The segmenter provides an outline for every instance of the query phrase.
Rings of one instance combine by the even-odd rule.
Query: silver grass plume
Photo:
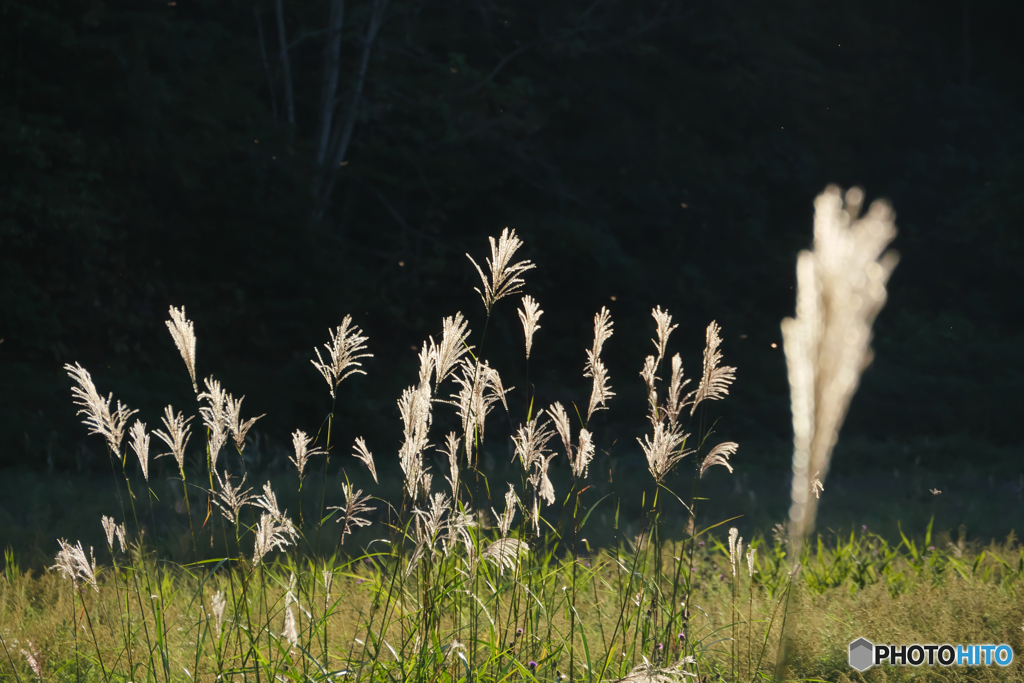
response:
[[[419,499],[421,490],[424,494],[429,493],[429,486],[424,487],[426,472],[421,455],[428,445],[429,430],[431,423],[431,396],[429,383],[422,382],[417,386],[408,387],[403,393],[398,402],[400,414],[403,422],[404,440],[399,455],[400,464],[404,474],[406,492],[412,500]]]
[[[742,537],[738,537],[738,529],[734,527],[729,529],[729,544],[730,562],[732,569],[732,573],[734,577],[737,575],[737,569],[738,563],[742,557],[743,543]]]
[[[224,613],[226,603],[225,594],[221,591],[217,591],[214,595],[211,602],[211,606],[214,617],[214,625],[216,634],[218,638],[221,636]]]
[[[670,425],[675,425],[678,419],[679,414],[684,404],[680,399],[681,392],[684,386],[691,381],[688,379],[684,380],[682,363],[680,355],[677,353],[671,358],[671,377],[669,390],[665,409]]]
[[[643,440],[637,439],[641,446],[648,462],[649,470],[656,482],[660,484],[675,465],[686,456],[694,452],[693,449],[682,448],[689,435],[676,426],[669,425],[662,421],[658,421],[653,426],[653,435],[645,435]]]
[[[866,216],[858,218],[865,193],[859,188],[850,188],[844,200],[840,188],[831,185],[815,199],[814,250],[800,252],[797,263],[797,294],[796,317],[783,320],[782,330],[791,394],[794,434],[793,474],[790,515],[790,533],[796,547],[813,527],[818,499],[811,496],[811,472],[819,472],[822,479],[827,475],[830,458],[851,399],[857,387],[861,374],[873,356],[870,347],[872,322],[886,301],[886,283],[899,258],[893,251],[883,253],[896,234],[892,207],[884,201],[873,202]]]
[[[375,482],[379,484],[372,453],[368,449],[363,437],[356,437],[353,448],[354,448],[353,455],[367,466]]]
[[[734,442],[723,442],[712,449],[705,457],[700,468],[700,476],[702,477],[707,469],[715,465],[720,465],[726,467],[732,474],[733,468],[727,459],[735,454],[738,449],[738,444]]]
[[[198,394],[195,369],[196,351],[196,341],[193,322],[186,319],[184,305],[179,309],[171,306],[169,312],[171,319],[165,322],[169,330],[173,340],[185,363],[193,385],[194,392]]]
[[[723,340],[719,337],[720,327],[713,320],[706,329],[706,344],[703,360],[703,373],[698,389],[692,392],[691,417],[701,402],[705,400],[718,400],[728,394],[728,387],[734,381],[736,368],[727,366],[719,367],[722,355],[718,348]]]
[[[504,537],[489,544],[480,555],[481,559],[490,561],[498,567],[499,573],[505,570],[514,570],[520,558],[528,554],[529,548],[526,543],[518,539]]]
[[[117,525],[113,518],[103,515],[101,518],[101,523],[105,533],[109,549],[113,552],[114,546],[113,544],[115,536],[118,540],[121,552],[125,552],[126,548],[125,537],[126,539],[126,532],[124,524]]]
[[[468,530],[478,525],[472,512],[455,508],[453,503],[446,525],[446,534],[442,541],[445,556],[449,557],[460,541],[470,554],[474,552],[473,540]]]
[[[458,454],[460,443],[460,438],[456,432],[450,432],[446,437],[446,443],[444,449],[437,449],[446,456],[449,466],[449,476],[447,480],[451,488],[453,499],[458,499],[458,488],[460,471],[458,461]]]
[[[560,402],[555,402],[546,411],[550,417],[562,441],[570,461],[573,459],[573,447],[571,441],[571,431],[568,417],[566,411]],[[524,462],[524,468],[527,466]]]
[[[110,404],[113,399],[112,392],[105,401],[99,395],[94,385],[89,372],[76,363],[75,365],[65,364],[64,368],[78,385],[72,388],[74,403],[83,407],[76,414],[85,414],[84,424],[90,428],[90,434],[98,434],[104,436],[112,452],[116,455],[120,455],[120,445],[123,440],[125,427],[128,419],[139,411],[130,409],[118,400],[116,409],[111,413]]]
[[[431,343],[424,342],[418,355],[419,365],[419,380],[421,384],[429,384],[435,369],[436,359],[436,348],[433,344],[432,338],[429,338]]]
[[[218,475],[217,479],[221,489],[216,494],[214,502],[220,509],[225,518],[233,524],[237,523],[240,510],[246,505],[252,503],[251,488],[243,489],[247,475],[243,475],[242,479],[237,487],[233,487],[230,483],[230,475],[226,474],[222,481]],[[276,509],[276,497],[273,503]]]
[[[645,359],[644,365],[639,374],[644,381],[647,389],[649,412],[652,420],[659,420],[658,407],[658,401],[656,383],[659,379],[656,374],[657,372],[657,358],[653,355],[648,355]]]
[[[547,455],[550,451],[547,445],[554,435],[549,423],[540,415],[519,428],[516,435],[512,437],[515,447],[515,454],[519,457],[524,471],[528,476],[536,489],[540,485],[533,479],[542,471],[546,477],[547,463],[553,455]]]
[[[218,381],[210,377],[204,380],[206,391],[198,395],[198,399],[207,401],[208,405],[200,407],[200,414],[204,423],[209,430],[208,442],[210,457],[210,470],[216,472],[216,466],[220,451],[228,439],[228,415],[226,409],[228,396]]]
[[[576,479],[586,478],[588,471],[589,465],[593,458],[595,449],[592,439],[592,434],[585,428],[581,428],[578,439],[578,447],[574,448],[571,442],[571,432],[568,417],[562,405],[557,401],[547,411],[550,416],[561,439],[569,460],[573,474]]]
[[[148,483],[150,435],[145,432],[145,423],[136,420],[129,431],[130,441],[130,446],[137,456],[139,460],[145,478]]]
[[[86,557],[80,540],[76,546],[72,546],[63,539],[59,539],[60,550],[55,559],[56,564],[50,569],[56,569],[62,573],[65,578],[71,578],[74,589],[78,589],[81,583],[90,584],[98,594],[99,591],[95,574],[95,560],[92,556],[92,548],[90,548],[90,558]]]
[[[515,445],[515,454],[519,457],[529,484],[533,490],[533,499],[531,515],[535,533],[539,534],[540,526],[540,500],[551,506],[555,501],[554,489],[548,474],[550,462],[556,456],[547,447],[548,442],[555,436],[548,421],[543,419],[542,414],[522,426],[512,438]]]
[[[748,575],[751,579],[756,570],[755,569],[755,565],[756,547],[750,547],[747,552],[746,556],[748,571]]]
[[[461,359],[460,372],[453,377],[460,388],[459,393],[451,395],[451,403],[457,406],[457,410],[462,422],[468,466],[473,467],[475,463],[474,445],[484,440],[486,418],[495,403],[500,401],[508,412],[505,395],[514,388],[504,389],[499,373],[485,362],[474,363],[468,359]]]
[[[307,436],[305,432],[301,430],[296,430],[292,435],[295,456],[289,460],[296,466],[300,479],[303,477],[305,468],[310,458],[315,455],[322,455],[327,452],[319,448],[309,448],[310,444],[313,440],[312,437]]]
[[[494,303],[506,296],[516,293],[523,285],[521,274],[530,269],[535,268],[534,264],[527,260],[518,262],[514,264],[510,263],[516,251],[522,246],[523,242],[516,236],[515,231],[505,228],[497,241],[492,237],[488,237],[492,256],[486,260],[490,273],[489,280],[482,269],[470,255],[466,254],[477,270],[483,285],[483,290],[475,288],[482,299],[489,317]]]
[[[441,531],[445,530],[444,516],[449,506],[450,500],[447,495],[442,492],[438,492],[428,497],[430,505],[428,510],[415,509],[414,514],[419,523],[416,528],[417,543],[432,545]]]
[[[601,352],[604,342],[613,335],[613,326],[609,312],[605,306],[594,317],[594,340],[592,348],[587,351],[588,359],[585,368],[584,377],[592,377],[592,390],[588,409],[587,424],[596,410],[607,408],[606,402],[615,395],[608,383],[608,373],[600,357]]]
[[[617,683],[679,683],[685,679],[684,677],[697,678],[696,674],[683,670],[685,666],[695,664],[696,660],[691,656],[684,657],[670,666],[662,667],[654,665],[644,656],[642,664],[636,666],[624,677],[618,680]]]
[[[333,581],[333,569],[322,569],[322,580],[325,591],[325,613],[329,610],[329,606]]]
[[[283,550],[297,540],[298,532],[287,518],[283,517],[275,518],[273,514],[262,513],[260,521],[257,525],[255,535],[253,565],[257,566],[268,553],[275,549]]]
[[[352,316],[346,315],[341,324],[334,330],[329,330],[332,343],[323,345],[328,355],[328,362],[324,362],[319,349],[315,349],[317,360],[311,362],[324,377],[328,384],[332,399],[336,398],[335,391],[342,381],[352,374],[366,374],[359,359],[373,357],[368,353],[360,353],[366,349],[365,343],[368,339],[359,327],[352,324]]]
[[[42,683],[43,679],[43,675],[42,666],[40,662],[40,653],[34,644],[30,640],[26,640],[27,650],[19,646],[18,649],[37,678]],[[18,641],[14,639],[14,645],[18,645]]]
[[[669,389],[664,406],[659,405],[657,382],[661,379],[656,375],[664,357],[670,335],[679,326],[671,324],[672,317],[667,311],[663,311],[659,306],[651,311],[656,325],[656,338],[652,340],[657,352],[657,356],[650,355],[646,357],[644,366],[640,373],[645,382],[648,394],[649,418],[653,425],[667,417],[670,427],[674,430],[681,410],[686,401],[680,399],[682,389],[689,381],[683,379],[682,361],[678,353],[674,355],[671,362],[671,375]]]
[[[372,522],[361,515],[374,511],[375,508],[366,504],[372,497],[363,494],[362,490],[353,491],[353,487],[347,483],[342,483],[342,489],[344,500],[344,506],[331,506],[327,509],[338,510],[342,513],[335,522],[343,523],[340,542],[343,546],[345,536],[351,534],[353,530],[357,528],[370,526]]]
[[[442,339],[440,345],[435,346],[433,338],[429,339],[429,351],[433,359],[435,383],[435,388],[453,371],[464,355],[474,348],[466,343],[470,333],[468,324],[460,311],[454,316],[444,318],[442,322]]]
[[[532,348],[533,336],[540,327],[537,322],[543,313],[538,304],[531,296],[525,295],[522,299],[522,307],[518,312],[524,330],[525,338],[526,359],[529,360]]]
[[[496,519],[502,538],[507,537],[516,513],[516,507],[521,504],[515,492],[513,485],[509,482],[509,489],[505,496],[505,511],[500,515],[491,507],[492,513]]]
[[[298,646],[299,642],[296,619],[294,611],[294,606],[298,601],[295,594],[296,584],[296,578],[294,573],[291,573],[288,589],[285,598],[285,616],[284,629],[281,635],[293,648]]]
[[[190,428],[188,424],[194,417],[185,418],[183,413],[174,414],[173,407],[169,405],[165,407],[165,412],[162,421],[167,431],[154,430],[153,435],[161,439],[172,450],[168,453],[163,453],[155,457],[159,458],[168,455],[173,455],[183,477],[183,472],[185,453],[185,448],[190,437]]]
[[[234,440],[238,453],[244,449],[246,434],[256,421],[267,415],[262,415],[243,422],[240,417],[241,404],[245,397],[234,400],[231,394],[227,394],[224,405],[225,415],[225,423]]]
[[[255,499],[255,504],[264,509],[276,521],[287,521],[287,511],[282,512],[279,507],[276,496],[269,481],[264,484],[263,491],[263,495],[259,496]]]
[[[664,356],[669,337],[674,330],[678,328],[678,324],[671,325],[672,317],[667,311],[662,311],[659,306],[652,310],[652,316],[656,323],[656,331],[657,339],[652,340],[657,350],[657,357],[655,363],[655,367],[659,366]]]
[[[415,548],[406,568],[406,576],[411,576],[419,562],[427,552],[436,553],[434,545],[439,533],[445,529],[444,516],[449,504],[449,498],[444,494],[440,492],[427,497],[430,503],[428,510],[424,510],[417,507],[413,508],[413,519],[416,542]]]

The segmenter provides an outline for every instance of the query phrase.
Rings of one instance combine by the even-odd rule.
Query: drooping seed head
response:
[[[172,306],[169,311],[171,318],[166,324],[177,347],[185,363],[193,385],[194,392],[198,394],[195,369],[196,351],[196,341],[193,322],[188,320],[185,316],[185,309],[183,305],[179,310]]]

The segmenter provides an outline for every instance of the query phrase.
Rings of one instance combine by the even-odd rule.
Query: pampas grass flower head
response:
[[[63,539],[59,539],[60,550],[55,559],[56,564],[50,569],[57,569],[66,577],[72,580],[73,586],[77,589],[81,583],[90,584],[97,593],[99,592],[95,571],[95,559],[92,555],[92,551],[90,547],[90,557],[87,558],[80,540],[74,547]]]
[[[886,201],[873,202],[866,216],[858,218],[864,195],[860,188],[852,188],[844,196],[837,186],[830,186],[815,200],[814,249],[799,254],[797,265],[797,317],[783,320],[782,331],[790,385],[794,435],[793,475],[790,507],[791,535],[797,542],[812,528],[818,500],[811,492],[819,493],[842,422],[863,370],[871,360],[871,324],[886,301],[886,283],[898,260],[896,253],[883,251],[896,235],[893,211]],[[810,472],[821,473],[814,485]]]
[[[486,260],[490,275],[488,279],[483,270],[469,254],[466,254],[478,272],[484,289],[475,288],[485,305],[488,317],[495,302],[504,297],[518,292],[524,283],[520,275],[526,271],[535,268],[535,264],[527,260],[511,263],[513,255],[524,244],[516,235],[514,230],[505,228],[497,241],[490,236],[491,257]]]
[[[193,322],[188,320],[185,316],[185,309],[183,305],[179,310],[172,306],[169,311],[171,319],[165,322],[178,349],[185,363],[193,385],[194,392],[198,394],[198,388],[196,380],[195,364],[196,356],[196,341]]]
[[[119,455],[120,447],[128,419],[139,411],[130,409],[118,400],[116,409],[111,413],[110,404],[113,399],[112,392],[105,401],[98,393],[89,372],[76,363],[75,365],[65,364],[64,368],[78,385],[72,388],[74,403],[83,407],[77,414],[85,414],[84,424],[90,428],[90,434],[104,435],[111,450],[115,455]]]
[[[331,343],[324,346],[328,354],[328,363],[321,357],[319,349],[314,349],[318,360],[311,361],[328,383],[332,399],[336,398],[335,391],[339,384],[351,374],[366,374],[359,359],[373,357],[368,353],[362,353],[366,348],[365,343],[368,339],[359,327],[353,324],[351,316],[347,315],[335,330],[330,330]]]

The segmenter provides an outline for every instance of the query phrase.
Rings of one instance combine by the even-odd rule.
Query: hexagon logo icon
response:
[[[865,671],[873,665],[873,644],[863,638],[859,638],[849,644],[849,665],[854,669],[860,672]]]

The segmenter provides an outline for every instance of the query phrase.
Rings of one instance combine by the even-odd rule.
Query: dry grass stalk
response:
[[[311,456],[326,454],[326,451],[319,448],[309,448],[310,443],[313,441],[312,437],[307,436],[305,432],[301,430],[296,430],[292,435],[295,456],[289,460],[296,466],[300,479],[303,477],[305,469]]]
[[[731,474],[733,472],[733,468],[727,459],[735,454],[738,449],[738,444],[734,442],[723,442],[712,449],[705,457],[700,468],[700,475],[702,478],[704,474],[711,466],[720,465],[728,469]]]
[[[698,389],[691,393],[692,398],[691,411],[691,417],[699,404],[705,400],[719,400],[728,394],[728,388],[735,378],[735,367],[718,367],[723,354],[718,350],[722,340],[719,334],[720,328],[715,321],[711,321],[706,331],[706,346],[704,351],[702,376]]]
[[[113,518],[103,515],[101,521],[106,537],[109,549],[113,552],[114,547],[113,543],[115,536],[119,542],[121,552],[125,552],[126,548],[125,540],[126,536],[126,532],[124,524],[117,525]]]
[[[444,556],[448,558],[460,542],[465,547],[468,553],[472,554],[475,550],[469,529],[477,527],[475,517],[471,510],[457,509],[453,498],[446,525],[446,533],[442,541]]]
[[[529,548],[526,543],[518,539],[504,537],[489,544],[481,554],[481,558],[492,562],[499,567],[499,572],[506,570],[514,570],[520,558],[528,554]]]
[[[228,430],[232,436],[238,452],[243,451],[245,444],[245,437],[247,433],[257,420],[265,416],[265,414],[245,421],[241,421],[240,414],[241,404],[245,397],[234,400],[231,394],[227,394],[225,402],[225,419]]]
[[[510,482],[509,489],[505,495],[505,511],[500,515],[492,508],[492,514],[495,516],[500,533],[503,538],[507,537],[516,513],[516,508],[520,503],[512,484]]]
[[[43,677],[40,652],[34,644],[30,640],[26,640],[27,650],[19,646],[19,651],[25,659],[30,668],[41,683],[43,679]],[[19,641],[15,640],[13,644],[17,645]]]
[[[539,500],[549,505],[554,503],[555,499],[553,486],[548,475],[549,464],[555,456],[546,445],[555,435],[548,421],[543,419],[542,414],[519,428],[516,435],[512,437],[515,447],[515,451],[527,476],[527,480],[533,491],[532,519],[535,531],[539,535]]]
[[[607,408],[606,402],[615,395],[608,383],[608,373],[600,357],[604,342],[613,335],[613,326],[609,312],[605,306],[594,317],[594,340],[592,348],[586,352],[588,357],[583,377],[591,377],[593,381],[591,396],[588,408],[587,424],[596,410]]]
[[[405,477],[405,489],[408,496],[413,500],[419,499],[421,492],[425,495],[429,494],[429,485],[423,485],[427,482],[426,471],[422,459],[422,453],[428,446],[429,429],[431,424],[431,396],[429,384],[422,381],[418,386],[409,387],[403,393],[398,402],[404,430],[404,441],[399,453],[399,461]]]
[[[504,297],[518,292],[524,283],[520,275],[524,272],[536,266],[527,259],[511,265],[511,261],[516,251],[522,246],[523,242],[516,236],[515,231],[505,228],[497,242],[490,236],[491,257],[486,260],[490,274],[490,279],[485,275],[483,270],[468,253],[467,256],[479,273],[484,289],[475,288],[482,299],[489,317],[494,303]]]
[[[474,348],[466,342],[470,333],[467,322],[459,311],[455,316],[444,318],[442,322],[442,340],[440,345],[435,346],[433,338],[429,338],[429,347],[425,346],[432,362],[431,366],[434,370],[435,388],[453,371],[465,354]],[[425,379],[423,375],[426,364],[421,353],[421,382]]]
[[[844,198],[839,188],[831,185],[815,200],[814,249],[798,255],[796,317],[783,320],[782,329],[790,385],[794,433],[793,475],[790,535],[797,543],[812,529],[817,507],[817,497],[812,495],[811,472],[819,472],[822,480],[827,474],[831,453],[861,374],[871,359],[871,325],[886,300],[886,283],[899,258],[892,252],[882,253],[896,235],[893,210],[886,202],[874,201],[865,217],[858,218],[864,196],[861,188],[851,188]]]
[[[174,414],[173,407],[169,405],[165,407],[165,412],[162,421],[167,431],[155,430],[152,434],[162,440],[172,450],[168,453],[163,453],[156,456],[158,458],[168,455],[173,455],[181,473],[184,477],[183,467],[184,469],[185,448],[190,437],[190,427],[188,423],[194,418],[191,416],[186,419],[182,413]]]
[[[488,365],[486,361],[474,363],[468,359],[462,359],[459,373],[453,376],[460,388],[459,393],[451,395],[452,403],[458,406],[458,414],[462,421],[468,467],[475,467],[475,452],[474,445],[484,441],[486,418],[495,403],[500,401],[508,413],[508,407],[504,396],[514,388],[504,389],[499,373]]]
[[[216,472],[217,460],[220,452],[228,438],[228,414],[226,408],[228,401],[228,395],[222,388],[219,381],[209,377],[204,380],[206,391],[198,395],[199,400],[206,400],[209,405],[200,407],[200,414],[204,423],[209,430],[208,444],[209,450],[211,471]]]
[[[694,664],[696,660],[690,656],[685,657],[670,666],[662,667],[654,665],[644,655],[642,664],[635,667],[624,677],[616,683],[678,683],[687,679],[684,677],[696,678],[696,674],[683,670],[686,666]]]
[[[123,440],[125,427],[128,419],[138,411],[129,409],[119,401],[115,410],[111,413],[110,404],[113,399],[111,393],[105,401],[98,394],[89,372],[76,363],[75,365],[65,364],[64,368],[78,385],[72,388],[74,403],[83,407],[76,414],[87,414],[83,423],[90,428],[90,434],[98,434],[104,436],[112,452],[116,455],[120,455],[120,445]]]
[[[129,431],[131,448],[136,454],[139,460],[145,478],[148,483],[150,435],[145,432],[145,423],[136,420]]]
[[[297,622],[294,611],[294,606],[298,602],[295,592],[297,581],[294,573],[291,573],[288,589],[285,596],[285,621],[282,636],[287,643],[293,648],[297,647],[299,643],[297,628]]]
[[[185,316],[185,309],[183,305],[179,310],[172,306],[169,311],[171,319],[165,322],[176,345],[185,363],[193,385],[194,392],[198,394],[195,369],[196,349],[196,341],[193,322],[188,320]]]
[[[671,360],[671,373],[670,385],[665,410],[670,425],[675,425],[678,419],[679,413],[686,403],[680,400],[681,391],[690,381],[689,379],[683,380],[683,370],[681,358],[679,354],[675,354]]]
[[[672,316],[666,311],[662,311],[659,306],[652,310],[652,316],[655,320],[656,324],[656,331],[657,339],[653,341],[657,350],[657,357],[655,361],[655,366],[660,365],[665,353],[669,336],[679,325],[671,325]]]
[[[367,466],[373,478],[375,483],[379,483],[378,480],[372,453],[368,449],[363,437],[356,437],[353,448],[354,448],[353,455]]]
[[[260,521],[257,525],[255,533],[253,565],[258,566],[266,555],[274,549],[284,550],[298,539],[298,532],[288,519],[283,517],[276,517],[272,514],[262,513]]]
[[[223,591],[217,591],[214,595],[211,602],[211,606],[214,617],[214,624],[216,636],[220,638],[222,630],[223,618],[226,605],[226,599]]]
[[[449,465],[450,474],[447,480],[452,491],[453,499],[457,499],[460,470],[458,460],[458,453],[460,445],[460,438],[456,432],[450,432],[446,437],[445,447],[437,449],[445,455]]]
[[[743,555],[743,539],[738,534],[738,529],[734,527],[729,529],[728,543],[732,573],[735,578],[737,571],[738,564]]]
[[[578,479],[586,478],[590,462],[592,461],[595,451],[595,446],[592,439],[592,434],[585,428],[581,428],[578,439],[578,446],[574,448],[571,441],[571,431],[567,414],[561,403],[556,402],[547,410],[562,441],[568,457],[574,477]]]
[[[538,304],[531,296],[527,295],[522,298],[522,307],[518,312],[521,321],[523,326],[525,337],[525,343],[526,359],[529,360],[532,348],[533,336],[540,327],[537,322],[543,313]]]
[[[340,542],[343,546],[345,536],[351,534],[353,530],[357,528],[370,526],[371,520],[359,516],[373,511],[375,508],[366,504],[370,499],[370,495],[363,495],[362,490],[353,491],[353,487],[347,483],[343,483],[342,488],[344,500],[344,505],[327,507],[332,510],[338,510],[342,513],[335,522],[343,523]]]
[[[643,440],[637,439],[645,454],[650,471],[656,482],[660,484],[675,465],[695,450],[682,448],[689,435],[676,426],[667,424],[661,420],[653,424],[653,434],[644,436]]]
[[[55,559],[56,564],[50,569],[56,569],[62,573],[64,577],[72,580],[73,587],[77,590],[82,583],[91,585],[98,594],[99,591],[95,571],[95,560],[90,547],[90,557],[87,558],[80,540],[75,547],[71,545],[63,539],[59,539],[60,550]]]
[[[366,349],[365,343],[368,339],[359,327],[352,324],[352,317],[348,314],[335,330],[329,330],[332,342],[323,346],[327,350],[329,362],[325,363],[318,349],[314,349],[318,359],[311,362],[324,377],[329,386],[331,396],[334,400],[336,389],[344,379],[353,374],[366,374],[359,359],[373,357],[368,353],[360,353]]]
[[[230,483],[230,475],[226,474],[222,480],[218,477],[218,482],[221,487],[213,501],[221,510],[224,517],[233,524],[237,524],[240,510],[246,505],[252,502],[251,488],[243,489],[247,475],[243,475],[242,479],[237,487],[233,487]],[[276,507],[276,498],[273,503]]]

